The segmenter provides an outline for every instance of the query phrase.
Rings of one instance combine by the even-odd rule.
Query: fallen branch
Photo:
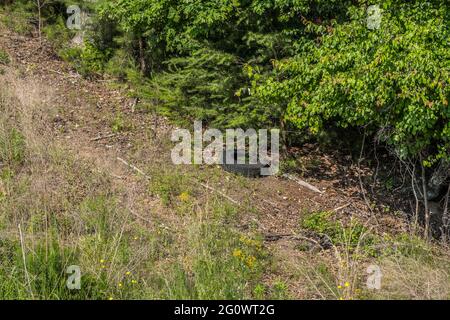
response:
[[[304,240],[310,242],[323,248],[324,248],[322,244],[314,239],[313,239],[309,237],[303,236],[299,234],[268,234],[264,235],[264,240],[268,242],[274,242],[278,241],[282,239],[286,239],[290,240],[299,241]]]
[[[237,205],[240,205],[240,203],[222,192],[214,188],[210,187],[210,186],[200,182],[198,182],[201,186],[205,188],[214,192],[215,192],[231,202]]]
[[[119,157],[117,157],[117,160],[121,162],[130,168],[142,175],[148,179],[150,179],[150,177],[142,171],[142,170],[131,164]]]
[[[111,138],[116,136],[118,134],[112,134],[104,136],[99,136],[95,138],[93,138],[89,141],[93,142],[98,141],[105,139]]]
[[[361,165],[363,158],[364,149],[365,145],[366,135],[364,131],[363,139],[362,143],[359,157],[358,162],[358,171],[357,169],[359,183],[361,192],[366,205],[370,213],[373,214],[372,206],[369,200],[366,195],[366,193],[363,182],[361,176]]]
[[[129,210],[133,215],[142,220],[148,223],[152,224],[153,222],[150,220],[144,217],[143,217],[132,210],[130,208]]]
[[[449,183],[447,194],[446,192],[445,200],[444,204],[442,217],[443,231],[443,237],[444,241],[447,241],[449,231],[450,219],[449,207],[450,197],[450,185]]]
[[[43,70],[60,75],[61,76],[68,78],[81,78],[81,74],[80,76],[77,72],[77,74],[72,74],[60,72],[59,71],[47,68],[43,68]]]
[[[344,205],[336,208],[332,211],[334,212],[337,212],[351,205],[351,203],[348,203]]]
[[[325,193],[321,191],[316,187],[290,174],[283,174],[283,177],[293,181],[306,188],[314,192],[321,194]]]

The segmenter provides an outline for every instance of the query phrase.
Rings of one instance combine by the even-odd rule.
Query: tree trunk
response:
[[[38,33],[40,44],[42,47],[42,43],[41,26],[42,24],[41,19],[42,21],[41,12],[41,1],[39,0],[37,0],[38,12]]]
[[[281,153],[283,158],[287,156],[288,155],[288,151],[287,147],[288,143],[287,138],[286,125],[282,115],[280,121],[281,144]]]
[[[146,75],[147,69],[145,58],[145,55],[144,40],[142,36],[140,36],[139,39],[139,51],[140,69],[141,73],[144,77],[145,73]]]
[[[420,163],[422,171],[422,188],[424,204],[425,214],[425,224],[424,235],[425,239],[429,239],[430,235],[430,214],[427,195],[427,184],[426,179],[425,168],[423,164],[423,160],[421,155],[420,158]]]
[[[442,237],[445,242],[449,241],[448,240],[450,223],[449,201],[450,195],[450,185],[449,185],[445,200],[443,211],[442,221],[443,227],[442,226],[443,233]]]

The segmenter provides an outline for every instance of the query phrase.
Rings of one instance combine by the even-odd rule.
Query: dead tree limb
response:
[[[307,182],[302,180],[295,176],[290,174],[282,174],[283,177],[296,182],[298,184],[314,192],[321,194],[325,193],[316,187],[312,185]]]
[[[127,166],[140,174],[148,179],[150,179],[150,177],[142,171],[142,170],[131,164],[119,157],[117,157],[117,160],[121,162]]]
[[[210,190],[220,195],[234,204],[239,206],[241,204],[236,200],[234,199],[222,192],[221,191],[209,186],[210,185],[205,184],[201,182],[195,181],[197,182],[203,187],[206,189]]]
[[[421,169],[422,188],[424,205],[425,213],[425,222],[424,235],[425,239],[429,239],[430,233],[430,215],[428,199],[428,195],[425,166],[423,164],[423,158],[421,154],[420,155],[420,164],[422,171]]]
[[[450,193],[450,183],[446,195],[443,210],[442,222],[443,226],[443,240],[446,241],[448,240],[449,231],[450,223],[449,203]]]
[[[103,136],[99,136],[95,138],[93,138],[89,141],[96,142],[94,141],[99,141],[105,139],[111,138],[116,136],[116,134],[108,134],[110,135]]]

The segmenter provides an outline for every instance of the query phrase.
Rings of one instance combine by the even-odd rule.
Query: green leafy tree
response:
[[[394,147],[400,157],[405,158],[422,154],[429,164],[443,158],[449,159],[450,141],[449,75],[450,65],[448,5],[441,2],[421,1],[384,1],[381,28],[371,31],[367,26],[367,6],[350,6],[348,10],[349,20],[345,22],[332,21],[316,40],[305,43],[297,55],[277,62],[277,77],[271,76],[255,86],[256,94],[267,104],[283,105],[286,109],[285,119],[300,129],[307,129],[316,135],[330,123],[343,128],[363,127]]]

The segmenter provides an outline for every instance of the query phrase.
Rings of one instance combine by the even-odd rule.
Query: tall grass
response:
[[[158,164],[145,170],[158,173],[142,190],[145,197],[157,197],[161,203],[160,210],[164,211],[167,217],[156,211],[147,221],[140,219],[125,200],[131,195],[126,185],[117,185],[111,175],[87,159],[81,158],[53,139],[51,130],[45,124],[51,114],[47,106],[39,104],[40,89],[36,83],[16,83],[9,91],[2,89],[0,124],[0,251],[0,299],[179,299],[240,299],[253,297],[254,288],[259,285],[267,260],[267,255],[260,240],[245,235],[229,223],[230,216],[237,217],[238,209],[220,199],[195,188],[182,172],[173,169],[161,170]],[[72,265],[79,266],[81,271],[81,290],[69,290],[66,284],[68,277],[67,268]],[[42,121],[32,121],[37,111]],[[143,207],[142,212],[151,208]]]

